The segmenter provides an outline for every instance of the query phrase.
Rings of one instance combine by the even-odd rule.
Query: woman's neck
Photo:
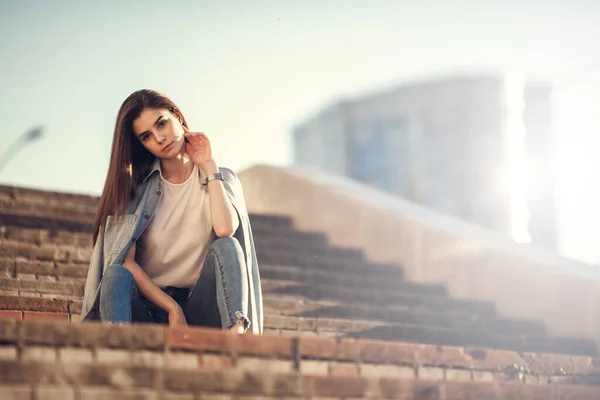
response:
[[[177,157],[170,159],[161,159],[160,161],[162,177],[171,183],[178,184],[185,182],[189,177],[193,170],[194,164],[186,155],[181,155]]]

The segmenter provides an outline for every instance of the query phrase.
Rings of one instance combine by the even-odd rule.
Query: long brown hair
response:
[[[144,147],[135,136],[133,130],[133,122],[141,115],[142,111],[148,108],[155,109],[167,109],[187,127],[187,123],[180,109],[164,94],[151,90],[144,89],[133,93],[122,103],[117,116],[113,138],[112,147],[108,171],[103,191],[99,201],[93,228],[93,243],[95,244],[101,227],[106,223],[106,219],[110,215],[118,216],[123,214],[129,200],[133,199],[136,187],[146,176],[154,162],[155,156]]]

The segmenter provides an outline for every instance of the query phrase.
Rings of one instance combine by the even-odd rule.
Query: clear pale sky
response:
[[[600,120],[597,110],[600,98],[600,2],[596,0],[486,0],[357,1],[353,0],[289,1],[60,1],[0,0],[0,152],[25,130],[37,124],[45,124],[47,136],[23,149],[0,174],[0,183],[99,195],[105,178],[116,113],[123,99],[139,88],[152,88],[166,93],[183,109],[192,129],[206,132],[211,138],[218,163],[239,170],[257,163],[288,165],[291,161],[291,126],[341,98],[360,96],[416,79],[480,71],[519,71],[543,77],[556,84],[555,106],[559,153],[559,211],[561,250],[565,255],[592,262],[600,262],[600,250],[596,237],[600,227],[600,191],[597,176]]]

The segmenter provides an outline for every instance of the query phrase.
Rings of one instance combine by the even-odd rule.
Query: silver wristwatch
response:
[[[212,174],[208,176],[207,177],[204,183],[205,186],[207,186],[210,181],[217,180],[224,181],[224,177],[222,173],[219,172],[219,173]]]

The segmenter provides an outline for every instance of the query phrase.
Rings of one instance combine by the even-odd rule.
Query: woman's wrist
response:
[[[204,172],[207,176],[218,173],[219,171],[218,167],[215,161],[213,160],[210,161],[199,166]]]
[[[180,310],[180,306],[174,299],[167,295],[169,298],[168,302],[165,308],[164,309],[165,312],[170,313],[177,311],[179,308]]]

